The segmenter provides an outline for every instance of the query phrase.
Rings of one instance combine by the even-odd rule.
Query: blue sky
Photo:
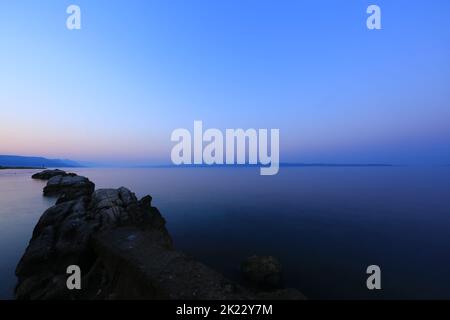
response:
[[[384,1],[343,0],[287,1],[242,0],[214,1],[201,0],[157,1],[88,1],[82,0],[62,1],[3,0],[0,4],[0,154],[37,155],[122,164],[165,163],[170,161],[171,131],[181,127],[192,129],[194,120],[202,120],[205,127],[224,128],[280,128],[280,156],[282,162],[372,162],[450,164],[450,2],[446,0]],[[382,31],[369,31],[366,27],[366,9],[369,4],[378,4],[382,11]],[[77,31],[66,30],[66,7],[71,4],[80,5],[82,14],[82,29]]]

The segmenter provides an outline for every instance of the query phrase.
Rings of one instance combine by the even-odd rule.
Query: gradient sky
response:
[[[0,154],[32,155],[125,164],[166,163],[170,161],[171,131],[180,127],[192,129],[194,120],[203,120],[205,127],[226,128],[280,128],[280,154],[282,162],[372,162],[450,164],[450,0],[398,0],[320,0],[300,1],[228,0],[128,1],[74,0],[0,0]],[[369,4],[378,4],[382,10],[382,31],[369,31],[366,27],[366,9]],[[82,12],[82,31],[66,30],[66,7],[71,4],[80,5]]]

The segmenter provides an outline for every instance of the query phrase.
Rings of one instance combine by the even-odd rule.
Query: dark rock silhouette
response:
[[[68,174],[65,171],[57,169],[53,170],[45,170],[41,172],[37,173],[33,175],[32,176],[33,179],[46,180],[48,180],[53,177],[58,176],[64,176]]]
[[[44,212],[34,229],[29,245],[17,266],[16,271],[18,282],[15,293],[17,299],[269,299],[303,299],[303,295],[295,289],[261,292],[246,288],[227,279],[219,273],[186,255],[174,249],[171,238],[165,226],[165,221],[158,210],[151,205],[152,197],[146,196],[140,200],[127,188],[94,190],[94,184],[84,177],[73,175],[58,175],[50,178],[47,185],[45,194],[59,194],[57,204]],[[78,265],[82,273],[82,288],[78,290],[68,290],[66,283],[68,276],[66,270],[69,265]]]
[[[252,256],[243,261],[241,267],[241,271],[244,278],[250,285],[260,289],[264,289],[269,290],[277,289],[282,287],[282,274],[281,265],[279,261],[274,257],[270,256]]]
[[[68,173],[64,171],[57,169],[55,170],[46,170],[42,172],[34,174],[31,178],[42,180],[48,180],[47,184],[44,188],[43,192],[45,196],[59,196],[56,204],[59,204],[63,202],[77,199],[84,196],[90,196],[94,192],[95,186],[88,178],[80,176],[74,173]]]
[[[43,192],[45,196],[49,196],[60,195],[60,199],[59,197],[57,203],[58,204],[65,201],[74,200],[84,196],[89,196],[93,193],[95,188],[95,184],[91,182],[88,178],[80,176],[74,175],[66,175],[64,176],[55,176],[49,179],[46,186],[44,187]]]

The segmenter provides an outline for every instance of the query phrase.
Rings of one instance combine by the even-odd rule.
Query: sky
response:
[[[280,162],[286,162],[432,164],[450,164],[450,1],[362,0],[226,0],[119,1],[58,0],[0,0],[0,154],[31,155],[115,164],[149,164],[170,163],[171,132],[179,127],[193,130],[193,121],[202,120],[205,128],[280,128]],[[367,8],[371,3],[381,7],[382,30],[367,30]],[[81,7],[81,30],[68,30],[66,9],[71,3]]]

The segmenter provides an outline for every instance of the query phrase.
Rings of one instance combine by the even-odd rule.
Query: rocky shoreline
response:
[[[164,219],[157,208],[153,207],[151,195],[138,200],[133,192],[123,187],[116,189],[95,189],[95,184],[85,177],[59,170],[46,170],[34,175],[33,179],[48,180],[43,192],[45,196],[58,196],[56,204],[44,212],[34,229],[30,242],[16,269],[18,283],[15,292],[16,299],[79,299],[83,300],[102,299],[304,299],[303,295],[295,289],[284,289],[282,285],[281,266],[274,257],[249,257],[242,265],[242,273],[245,280],[245,285],[228,280],[221,274],[175,249]],[[68,276],[67,267],[72,265],[80,266],[82,287],[78,290],[68,290],[66,283]]]

